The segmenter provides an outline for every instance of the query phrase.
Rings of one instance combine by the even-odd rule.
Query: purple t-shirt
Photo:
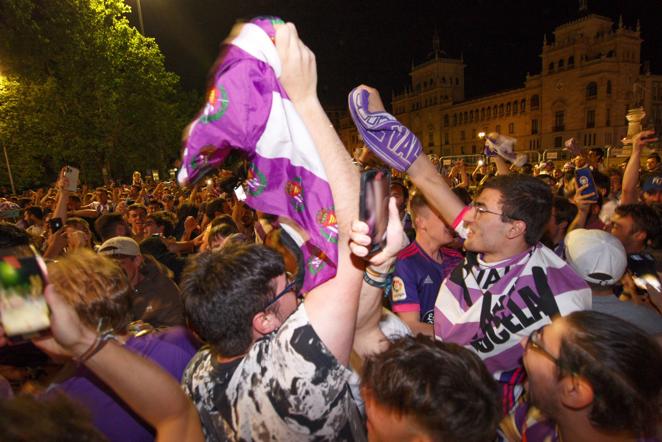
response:
[[[91,412],[95,426],[111,441],[154,441],[155,433],[149,424],[143,421],[107,386],[85,367],[81,366],[73,376],[51,390],[63,392],[81,404]],[[179,382],[184,370],[190,360],[196,352],[198,345],[192,335],[184,327],[172,327],[162,332],[148,334],[138,337],[131,336],[123,347],[148,358],[155,362],[171,374]]]
[[[435,262],[415,240],[398,254],[395,269],[391,294],[391,301],[392,309],[395,313],[412,312],[419,312],[419,321],[434,325],[434,306],[441,283],[456,266],[462,262],[463,258],[461,253],[453,249],[445,248],[440,249],[443,259],[442,263]]]

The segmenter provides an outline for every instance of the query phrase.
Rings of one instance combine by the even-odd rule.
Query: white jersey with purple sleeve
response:
[[[412,312],[418,312],[420,322],[433,324],[435,302],[441,283],[455,267],[461,263],[463,258],[460,252],[446,248],[441,249],[443,260],[440,264],[432,259],[415,240],[399,253],[396,260],[391,295],[391,304],[393,312],[397,313]]]
[[[521,341],[537,329],[549,323],[554,315],[565,315],[574,311],[591,309],[591,291],[585,282],[560,258],[549,249],[539,243],[517,255],[500,262],[484,263],[478,253],[468,252],[464,262],[453,270],[447,279],[443,282],[435,305],[434,324],[435,336],[440,340],[458,343],[476,352],[497,380],[509,383],[509,374],[520,369],[523,352]],[[453,226],[461,236],[465,236],[463,220],[468,208],[458,216]]]

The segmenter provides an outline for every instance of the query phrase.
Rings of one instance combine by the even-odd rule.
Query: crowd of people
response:
[[[190,186],[154,181],[135,172],[130,185],[109,184],[91,189],[81,184],[75,192],[64,168],[52,186],[1,199],[6,220],[0,223],[0,251],[33,246],[48,263],[47,299],[51,318],[50,335],[11,346],[0,328],[0,416],[5,440],[315,440],[434,441],[655,440],[662,435],[662,258],[662,167],[658,153],[649,153],[642,172],[642,155],[657,141],[649,130],[632,137],[632,154],[622,167],[606,168],[601,148],[581,149],[569,144],[575,158],[558,169],[554,163],[513,165],[512,143],[500,134],[488,134],[487,161],[471,171],[460,161],[447,170],[423,153],[418,139],[385,110],[377,90],[361,85],[349,94],[350,112],[367,147],[351,159],[316,97],[316,58],[299,38],[293,25],[262,17],[240,26],[221,57],[240,54],[252,70],[234,88],[269,85],[269,104],[297,114],[309,138],[308,159],[296,158],[297,164],[319,162],[318,184],[325,178],[333,198],[332,218],[325,212],[324,223],[308,224],[254,208],[235,189],[247,180],[282,179],[283,169],[255,172],[248,159],[226,158],[220,169],[200,180],[198,167],[218,161],[208,144],[184,177]],[[374,253],[369,225],[359,220],[360,172],[374,166],[390,169],[393,176],[384,246]],[[226,129],[211,101],[186,131],[184,156],[190,155],[202,134],[222,138]],[[321,253],[323,264],[335,267],[335,276],[317,281],[318,269],[303,250],[320,230],[322,226],[334,255]],[[246,124],[259,154],[265,156],[265,141],[286,118],[272,118],[274,111]],[[292,213],[304,213],[318,191],[290,179],[281,191],[290,195]],[[232,70],[219,59],[213,80],[220,84]],[[590,171],[596,188],[578,182],[578,169]],[[296,145],[299,140],[280,138],[279,145]],[[282,132],[295,138],[302,128]]]

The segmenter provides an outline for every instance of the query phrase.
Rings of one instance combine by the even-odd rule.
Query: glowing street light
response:
[[[137,6],[139,21],[140,26],[141,30],[141,32],[145,37],[145,33],[143,19],[141,4],[141,0],[137,0]]]
[[[484,139],[484,138],[486,134],[484,131],[482,131],[478,133],[478,138],[480,139]]]

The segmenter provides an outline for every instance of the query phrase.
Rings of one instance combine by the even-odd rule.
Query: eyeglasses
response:
[[[546,349],[542,343],[542,332],[544,326],[531,333],[526,343],[526,350],[530,349],[535,351],[544,356],[558,366],[559,362],[558,358],[554,356]]]
[[[469,206],[477,211],[479,215],[481,215],[485,213],[493,214],[499,216],[510,218],[510,217],[502,213],[496,212],[489,210],[479,203],[472,201],[469,205]]]
[[[272,299],[268,302],[264,308],[265,310],[275,303],[281,298],[290,292],[294,292],[297,299],[299,301],[302,297],[297,287],[297,283],[291,274],[287,273],[288,282],[284,289],[280,292]]]

